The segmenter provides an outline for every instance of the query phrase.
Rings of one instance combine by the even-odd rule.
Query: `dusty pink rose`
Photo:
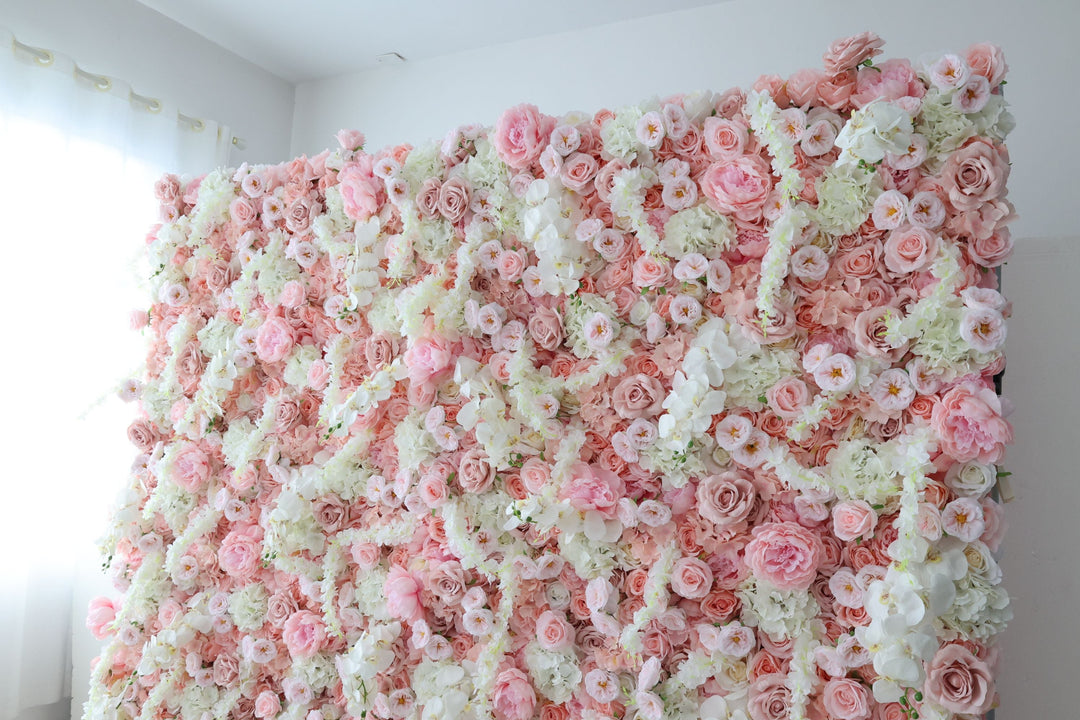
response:
[[[698,483],[695,495],[699,514],[722,528],[737,526],[748,518],[756,505],[757,493],[751,480],[739,472],[726,472],[719,475],[707,476]]]
[[[938,435],[942,452],[960,462],[975,460],[984,463],[996,463],[1004,456],[1005,445],[1012,442],[1013,432],[1011,425],[1001,417],[1001,399],[993,390],[973,382],[965,382],[949,390],[934,407],[931,419],[932,426]]]
[[[690,557],[682,557],[676,562],[672,571],[671,586],[675,593],[688,599],[702,599],[710,592],[713,581],[713,574],[708,565],[698,558]]]
[[[544,649],[557,652],[568,649],[573,646],[575,638],[574,628],[567,622],[564,616],[548,610],[542,613],[537,621],[536,630],[537,641]]]
[[[951,644],[938,650],[928,668],[925,689],[927,696],[951,712],[975,715],[981,715],[992,708],[995,697],[995,686],[989,667],[963,645]]]
[[[562,492],[575,508],[582,511],[595,510],[610,518],[615,517],[618,500],[625,494],[625,485],[620,477],[604,467],[577,462],[571,468],[571,478]]]
[[[422,183],[417,193],[416,202],[417,209],[424,218],[433,218],[438,214],[439,208],[439,200],[442,182],[437,178],[433,177],[428,177]]]
[[[935,258],[939,245],[937,237],[925,228],[909,225],[903,225],[890,233],[884,245],[884,263],[889,270],[898,274],[906,274],[920,271],[928,266]]]
[[[409,375],[410,382],[416,384],[424,384],[450,367],[454,358],[449,341],[439,336],[435,336],[419,340],[404,353],[404,359]]]
[[[652,416],[660,412],[665,396],[664,388],[657,379],[640,373],[624,377],[615,388],[612,394],[612,407],[619,416],[625,419],[633,419]]]
[[[310,658],[319,652],[326,640],[326,629],[322,616],[306,610],[294,613],[285,623],[282,637],[292,658]]]
[[[837,502],[832,511],[834,533],[838,539],[848,542],[860,537],[867,539],[872,535],[877,522],[877,517],[875,512],[869,504],[861,500]]]
[[[480,493],[486,492],[492,486],[495,476],[495,469],[491,466],[485,453],[481,449],[474,447],[469,450],[463,455],[459,464],[457,480],[459,484],[465,492]]]
[[[823,700],[825,708],[831,718],[838,720],[869,720],[871,712],[871,701],[869,692],[865,686],[854,680],[847,678],[829,680],[826,684],[823,693]]]
[[[116,618],[117,607],[112,599],[105,597],[96,597],[89,604],[86,626],[97,640],[104,640],[116,632],[111,626]]]
[[[196,445],[188,442],[179,451],[172,465],[172,478],[174,482],[188,492],[196,493],[204,486],[208,478],[210,470],[209,459],[205,452]]]
[[[971,141],[963,147],[949,156],[942,170],[942,182],[954,207],[961,211],[977,209],[982,203],[998,199],[1005,193],[1006,182],[1010,172],[1008,153],[1004,146],[997,146],[986,140],[980,138]]]
[[[443,602],[449,605],[457,604],[465,594],[467,589],[464,571],[460,563],[454,560],[450,560],[441,563],[433,569],[428,578],[427,586]]]
[[[747,708],[752,720],[786,720],[790,717],[791,701],[791,692],[786,683],[787,673],[779,672],[770,672],[758,676],[750,686]]]
[[[501,159],[510,167],[516,169],[524,169],[536,162],[547,144],[550,135],[556,124],[556,119],[542,114],[535,105],[522,104],[505,111],[497,121],[492,142]]]
[[[495,717],[499,720],[528,720],[532,718],[537,698],[526,674],[515,668],[509,668],[499,673],[496,677],[492,695]]]
[[[420,593],[422,585],[413,574],[398,565],[392,565],[383,586],[387,609],[391,616],[410,622],[415,622],[423,617],[424,610],[420,600]]]
[[[718,162],[710,165],[700,180],[702,192],[711,207],[719,212],[744,215],[753,213],[763,207],[772,188],[772,180],[768,163],[758,156],[744,156],[725,162]]]
[[[456,223],[464,216],[470,205],[471,195],[471,187],[467,180],[459,176],[450,179],[443,183],[439,191],[438,202],[439,213],[451,223]]]
[[[562,321],[559,315],[555,310],[541,306],[535,308],[528,321],[528,331],[534,342],[544,350],[556,350],[564,339]]]
[[[806,590],[814,580],[824,552],[820,538],[812,532],[794,522],[766,523],[753,528],[753,538],[745,548],[746,563],[758,577],[764,579],[780,590]]]
[[[262,530],[257,524],[234,529],[225,536],[218,551],[218,562],[220,567],[230,576],[239,580],[244,580],[250,578],[258,568],[261,562],[262,544]]]
[[[824,69],[827,74],[832,75],[853,69],[866,60],[880,54],[884,42],[877,34],[870,32],[864,32],[853,36],[837,40],[832,43],[823,57]]]
[[[263,362],[270,363],[276,363],[286,358],[294,345],[296,340],[295,332],[289,323],[280,317],[272,317],[265,320],[258,330],[256,338],[256,353]]]

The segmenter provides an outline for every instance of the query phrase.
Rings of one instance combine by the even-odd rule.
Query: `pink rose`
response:
[[[321,390],[325,387],[329,380],[330,374],[330,369],[327,363],[321,359],[317,359],[310,364],[307,378],[309,387],[316,390]]]
[[[256,338],[256,353],[263,362],[270,363],[276,363],[287,357],[295,342],[295,331],[283,318],[274,316],[265,320],[258,330]]]
[[[112,624],[116,618],[117,605],[108,597],[97,597],[90,601],[86,622],[86,626],[97,640],[103,640],[115,633]]]
[[[293,659],[298,659],[310,658],[320,651],[326,640],[326,628],[323,622],[322,616],[309,611],[304,610],[295,613],[285,622],[282,637],[290,654]]]
[[[865,539],[871,536],[877,523],[877,515],[869,504],[861,500],[837,502],[832,511],[834,533],[839,540],[849,542],[861,537]]]
[[[632,276],[634,285],[639,288],[655,288],[667,285],[672,279],[671,269],[666,260],[642,254],[634,263]]]
[[[939,649],[929,665],[925,686],[927,696],[951,712],[974,715],[981,715],[991,709],[995,698],[995,685],[988,666],[963,645],[953,644]]]
[[[366,164],[360,163],[349,163],[339,172],[337,177],[346,215],[353,220],[365,221],[378,212],[378,196],[381,182],[372,175],[369,158]]]
[[[255,698],[254,709],[254,714],[256,718],[265,719],[274,717],[280,712],[281,708],[280,700],[277,694],[270,690],[264,690]]]
[[[851,97],[852,103],[861,108],[875,100],[886,100],[895,101],[904,98],[923,98],[926,90],[909,61],[905,59],[891,59],[871,68],[863,68],[858,71],[855,90]]]
[[[270,596],[267,603],[267,610],[266,615],[269,622],[276,627],[283,628],[285,624],[293,614],[297,612],[298,608],[297,603],[289,593],[284,591],[279,591]]]
[[[830,717],[839,720],[869,720],[871,712],[871,705],[869,693],[865,686],[854,680],[846,678],[840,679],[831,679],[826,683],[823,693],[823,700],[824,706]]]
[[[952,204],[957,209],[963,211],[977,209],[982,203],[998,199],[1005,193],[1007,180],[1010,171],[1008,153],[1004,146],[996,146],[986,140],[980,138],[971,141],[963,147],[949,156],[942,171],[942,182]]]
[[[379,546],[373,543],[353,543],[350,548],[350,555],[354,563],[361,569],[368,570],[374,567],[379,561],[381,557],[381,550]]]
[[[973,73],[987,78],[991,86],[995,87],[999,85],[1008,71],[1008,67],[1001,48],[990,43],[977,43],[968,48],[965,54],[966,61]]]
[[[262,549],[262,529],[257,525],[250,525],[236,528],[229,532],[224,538],[218,551],[218,562],[220,567],[230,576],[239,580],[245,580],[251,577],[260,565]]]
[[[535,457],[530,457],[524,464],[521,469],[520,477],[524,486],[528,492],[535,494],[539,493],[546,484],[550,476],[550,467],[546,462]]]
[[[497,263],[497,269],[501,278],[510,282],[514,282],[520,279],[525,268],[526,261],[521,251],[513,250],[504,250],[499,256]]]
[[[997,394],[991,389],[970,381],[954,387],[945,394],[934,408],[931,418],[931,425],[939,436],[941,449],[945,454],[960,462],[975,460],[984,463],[996,463],[1004,456],[1005,445],[1012,442],[1013,432],[1011,425],[1001,417],[1001,401]]]
[[[779,672],[770,672],[758,676],[750,686],[747,708],[752,720],[786,720],[790,717],[791,697],[791,692],[786,683],[787,673]]]
[[[447,501],[449,494],[448,487],[445,479],[429,474],[425,474],[418,484],[417,491],[422,502],[428,507],[433,509],[441,506]]]
[[[746,563],[757,577],[764,579],[777,588],[783,590],[807,590],[814,579],[824,552],[822,543],[818,536],[794,522],[779,522],[760,525],[753,529],[753,538],[745,547]]]
[[[772,189],[772,180],[768,163],[759,156],[744,156],[725,162],[718,162],[710,165],[700,180],[702,191],[712,209],[722,213],[738,214],[750,218],[763,207]]]
[[[991,268],[999,266],[1011,256],[1013,249],[1013,242],[1010,229],[1004,226],[986,238],[973,238],[968,245],[968,250],[972,259],[981,266]]]
[[[924,228],[910,225],[904,225],[890,232],[884,246],[884,264],[892,273],[905,274],[921,271],[932,262],[938,252],[938,240],[936,236]]]
[[[496,678],[492,696],[495,716],[498,720],[528,720],[532,718],[537,699],[534,691],[525,673],[515,668],[510,668],[500,672]]]
[[[572,506],[581,511],[596,510],[610,519],[615,517],[618,500],[625,494],[625,485],[618,475],[598,465],[589,465],[578,461],[571,468],[571,478],[563,490],[564,497],[569,500]]]
[[[471,189],[467,180],[458,176],[450,179],[443,183],[439,191],[438,202],[438,210],[449,222],[456,223],[463,217],[469,208],[471,196]]]
[[[420,593],[422,585],[414,576],[399,565],[392,565],[383,587],[387,609],[391,616],[396,617],[411,623],[423,618],[424,609],[420,601]]]
[[[562,321],[557,311],[542,306],[535,308],[528,321],[528,330],[534,342],[541,348],[545,350],[555,350],[560,346],[563,340],[563,330]]]
[[[142,453],[150,453],[160,437],[153,425],[149,420],[143,419],[137,419],[131,423],[128,428],[128,438]]]
[[[365,134],[359,131],[348,129],[342,129],[335,136],[343,150],[354,152],[361,150],[365,142]]]
[[[446,605],[456,605],[466,593],[467,587],[463,569],[460,563],[455,560],[450,560],[438,564],[429,575],[427,587]]]
[[[660,412],[665,396],[664,388],[658,380],[647,375],[641,374],[635,374],[623,378],[615,388],[612,394],[612,407],[621,418],[628,419],[633,419],[653,416]]]
[[[790,376],[779,381],[766,392],[766,396],[769,406],[779,417],[789,420],[797,418],[801,415],[802,410],[809,400],[809,391],[804,381],[794,376]]]
[[[409,375],[410,382],[414,384],[424,384],[450,367],[453,360],[453,355],[449,341],[438,336],[419,340],[405,352],[404,359]]]
[[[710,156],[717,160],[729,161],[740,157],[743,153],[748,137],[748,128],[742,123],[720,117],[709,117],[704,120],[704,142]]]
[[[596,159],[586,153],[576,152],[565,159],[561,171],[561,178],[564,185],[571,190],[582,192],[586,190],[598,171],[598,163]]]
[[[880,54],[884,42],[877,34],[870,32],[864,32],[853,36],[834,41],[829,47],[823,58],[825,72],[830,75],[841,73],[856,67],[866,60]]]
[[[537,161],[548,142],[549,137],[557,122],[555,118],[541,114],[536,106],[528,104],[522,104],[505,111],[497,121],[492,142],[501,159],[511,168],[520,170],[527,168]]]
[[[459,464],[457,480],[459,484],[465,492],[480,493],[486,492],[493,484],[496,472],[489,462],[487,457],[481,449],[474,447],[469,450],[463,455]]]
[[[184,443],[174,460],[172,468],[173,472],[171,477],[176,484],[188,492],[197,493],[205,484],[208,478],[210,469],[208,456],[197,445],[190,443]]]
[[[690,557],[682,557],[675,563],[672,573],[671,584],[673,591],[684,598],[701,600],[711,591],[713,580],[713,573],[707,564],[698,558]]]
[[[546,650],[557,652],[568,649],[573,646],[575,638],[574,628],[570,625],[562,615],[549,610],[542,613],[537,621],[536,630],[537,642]]]
[[[439,200],[441,189],[441,183],[439,179],[434,177],[429,177],[423,181],[417,194],[416,201],[416,207],[422,216],[429,219],[435,217],[439,209]]]
[[[695,495],[699,514],[704,518],[716,524],[722,529],[737,527],[747,519],[757,506],[758,496],[752,481],[739,472],[726,472],[719,475],[707,476],[698,483]]]

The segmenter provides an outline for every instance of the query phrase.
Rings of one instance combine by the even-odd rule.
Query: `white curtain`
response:
[[[87,77],[64,55],[30,53],[0,27],[0,379],[0,443],[5,466],[0,470],[0,546],[6,556],[0,568],[0,720],[57,720],[81,714],[90,662],[101,649],[85,627],[87,601],[98,594],[117,595],[101,571],[94,540],[104,531],[108,509],[136,453],[126,440],[126,427],[135,415],[113,392],[121,380],[136,373],[145,347],[143,338],[128,329],[130,310],[148,307],[137,278],[147,276],[139,261],[144,238],[158,214],[152,183],[165,171],[195,176],[227,163],[231,137],[227,128],[209,120],[190,122],[166,102],[137,97],[121,80]]]

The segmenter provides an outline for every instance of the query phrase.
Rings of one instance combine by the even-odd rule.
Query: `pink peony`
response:
[[[422,585],[414,575],[398,565],[392,565],[383,586],[387,609],[391,616],[399,618],[408,622],[415,622],[423,617],[424,610],[420,600],[420,593]]]
[[[191,493],[196,493],[205,485],[210,471],[209,458],[198,445],[187,443],[181,447],[172,465],[172,479],[178,486]]]
[[[218,562],[221,568],[230,576],[239,580],[249,579],[259,567],[261,560],[263,530],[257,525],[250,525],[235,528],[225,536],[218,551]]]
[[[97,597],[90,602],[86,621],[86,625],[96,640],[103,640],[115,633],[112,624],[116,618],[117,607],[112,599],[105,597]]]
[[[539,159],[557,122],[555,118],[541,114],[536,106],[529,104],[522,104],[505,111],[497,121],[492,142],[501,159],[510,167],[519,170],[527,168]]]
[[[748,156],[744,155],[726,162],[718,162],[710,165],[700,180],[702,192],[711,207],[718,212],[743,215],[752,215],[763,207],[772,189],[772,180],[768,163],[758,156]]]
[[[604,467],[577,462],[570,469],[571,478],[563,490],[564,496],[577,509],[583,511],[595,510],[609,518],[615,518],[617,502],[625,494],[625,485],[619,476]]]
[[[496,677],[492,697],[495,716],[499,720],[530,720],[537,701],[536,695],[525,673],[515,668],[511,668],[502,671]]]
[[[404,353],[404,359],[409,375],[410,382],[414,384],[424,384],[436,377],[451,367],[454,358],[449,341],[439,336],[435,336],[419,340]]]
[[[818,567],[823,557],[824,550],[820,538],[812,532],[793,522],[759,524],[753,531],[753,538],[745,548],[746,563],[757,577],[766,581],[781,590],[807,590],[816,576]]]
[[[969,381],[950,389],[934,407],[931,419],[932,426],[939,436],[941,450],[947,455],[960,462],[975,460],[985,463],[997,463],[1004,455],[1006,443],[1012,443],[1013,433],[1011,425],[1001,417],[1001,400],[993,390]]]
[[[338,174],[339,187],[341,194],[346,215],[353,220],[365,221],[378,212],[378,198],[382,183],[374,177],[371,171],[371,159],[364,155],[360,162],[347,164]]]
[[[951,712],[974,715],[981,715],[992,708],[995,697],[995,686],[988,666],[963,645],[952,644],[941,648],[934,656],[928,668],[925,688],[926,696]]]
[[[870,32],[864,32],[853,36],[837,40],[832,43],[823,57],[825,72],[829,75],[833,75],[853,69],[866,60],[880,54],[884,42],[877,34]]]
[[[326,640],[326,628],[323,622],[322,616],[309,611],[304,610],[295,613],[288,618],[284,625],[282,637],[292,658],[297,659],[310,658],[319,652]]]
[[[274,316],[266,319],[259,328],[256,338],[256,353],[263,362],[270,363],[276,363],[286,358],[296,342],[295,330],[283,318]]]

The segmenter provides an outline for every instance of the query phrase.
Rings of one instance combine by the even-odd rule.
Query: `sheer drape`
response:
[[[19,48],[7,31],[0,27],[0,288],[3,393],[2,430],[4,467],[0,544],[6,557],[0,569],[0,719],[69,717],[68,699],[74,695],[75,716],[80,716],[90,661],[101,648],[84,627],[87,600],[97,594],[116,594],[99,571],[94,539],[104,530],[106,511],[135,454],[123,434],[134,413],[112,392],[119,382],[136,371],[143,348],[141,337],[126,328],[129,311],[147,305],[136,279],[147,274],[139,265],[140,240],[158,215],[152,184],[163,171],[197,175],[226,163],[231,137],[227,128],[210,121],[188,122],[167,105],[133,100],[127,85],[85,77],[68,58],[54,54],[49,64]]]

